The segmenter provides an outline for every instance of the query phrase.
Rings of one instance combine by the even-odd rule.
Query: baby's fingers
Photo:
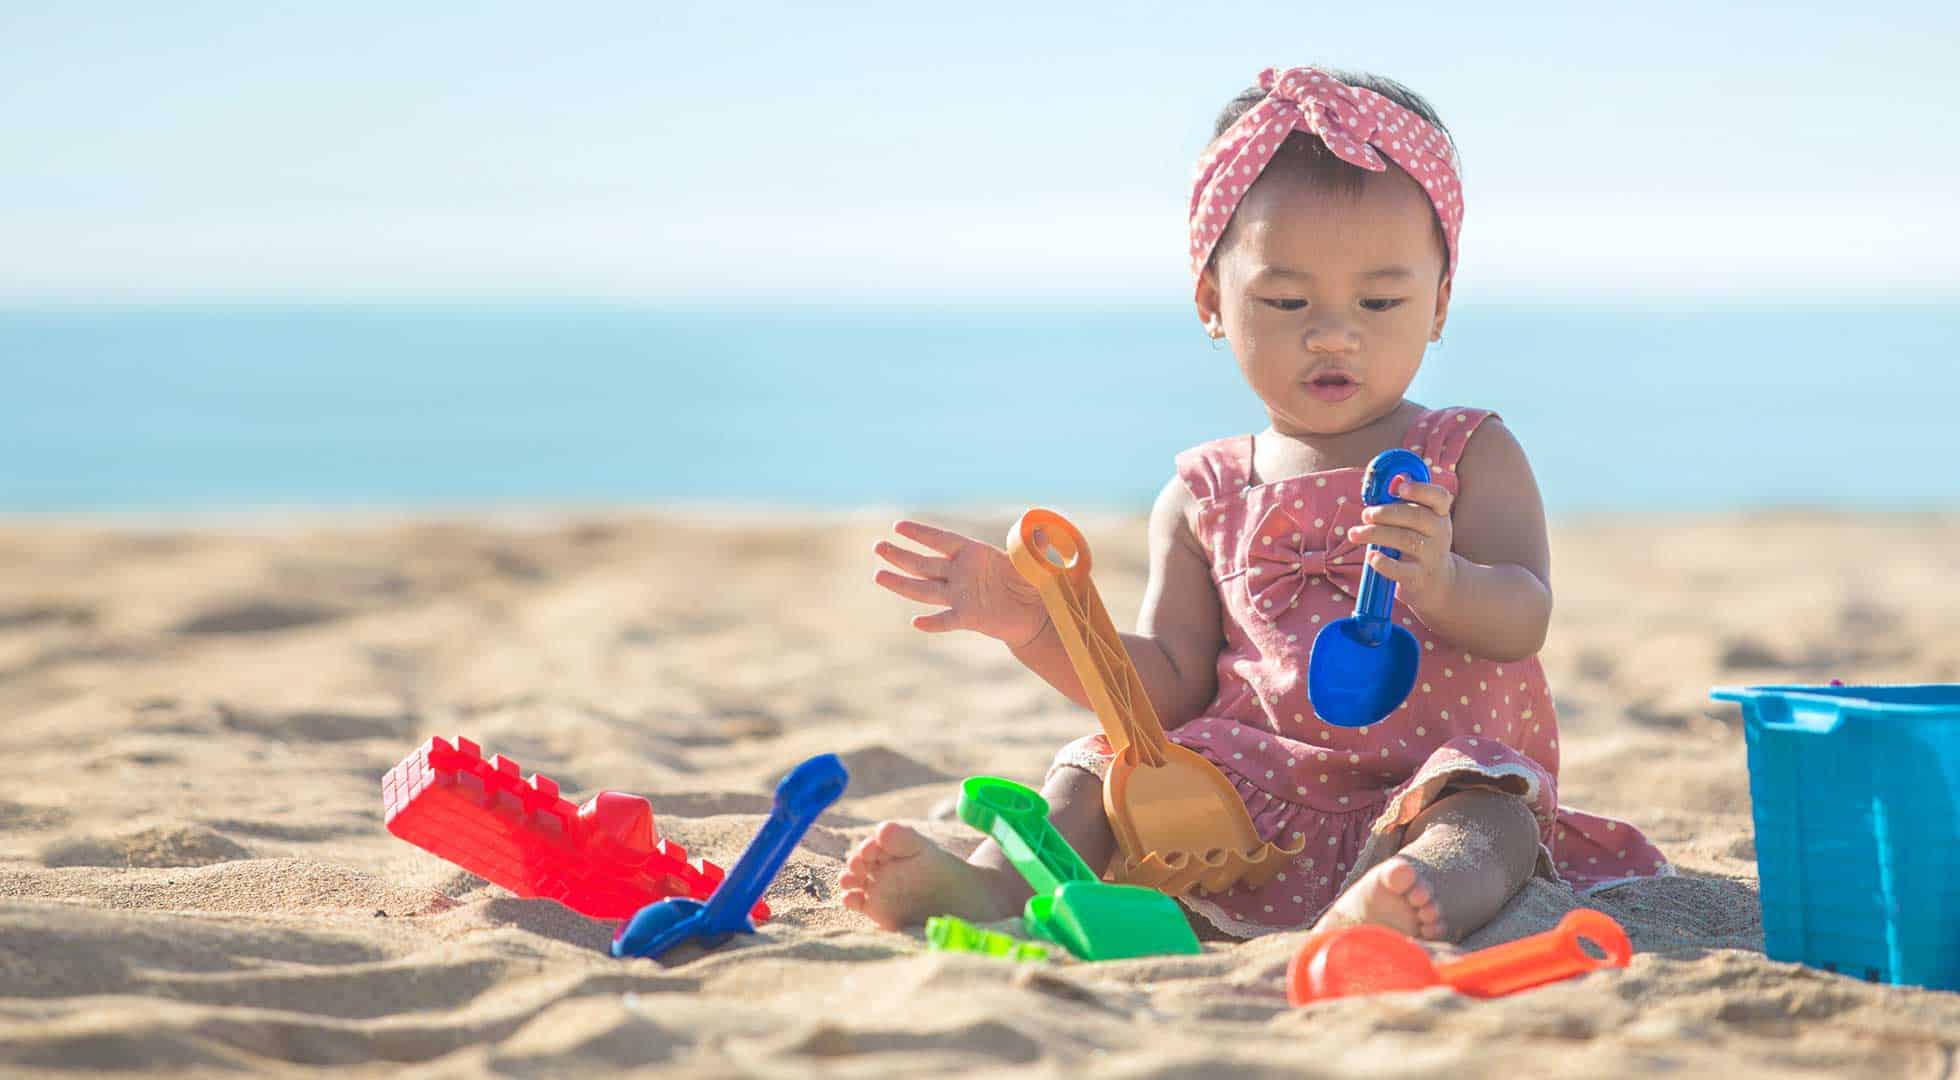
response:
[[[898,568],[920,578],[931,579],[942,579],[947,576],[948,564],[946,559],[922,554],[885,541],[880,541],[874,547],[874,552]]]
[[[958,613],[950,609],[934,613],[915,616],[911,621],[914,628],[931,633],[941,633],[961,629],[962,625]]]
[[[969,537],[910,519],[897,521],[893,527],[894,531],[905,538],[913,540],[949,557],[957,555],[960,549],[973,542]]]
[[[1453,496],[1448,489],[1438,484],[1417,482],[1404,477],[1397,478],[1391,485],[1390,494],[1397,499],[1421,505],[1439,515],[1448,516],[1453,505]]]
[[[926,580],[909,577],[886,570],[880,570],[874,576],[874,582],[901,596],[918,602],[946,606],[950,604],[947,584],[942,580]]]
[[[1382,576],[1399,584],[1422,573],[1422,569],[1417,563],[1393,558],[1380,551],[1370,551],[1366,557],[1366,564]]]
[[[1376,545],[1398,551],[1401,555],[1419,558],[1427,553],[1433,542],[1426,535],[1406,528],[1375,524],[1365,524],[1348,529],[1348,538],[1355,543]]]

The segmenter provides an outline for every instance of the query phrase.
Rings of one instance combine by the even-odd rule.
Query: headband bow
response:
[[[1333,154],[1354,166],[1374,172],[1387,171],[1386,157],[1419,183],[1430,200],[1445,237],[1448,275],[1456,269],[1463,208],[1460,183],[1450,142],[1443,133],[1417,115],[1373,90],[1345,85],[1331,75],[1313,67],[1262,70],[1258,83],[1268,96],[1249,109],[1209,146],[1199,162],[1189,208],[1192,272],[1199,277],[1240,202],[1292,130],[1306,131],[1320,139]]]

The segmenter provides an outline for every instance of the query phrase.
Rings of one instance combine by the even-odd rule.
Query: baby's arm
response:
[[[1544,511],[1530,466],[1520,445],[1506,427],[1492,417],[1471,435],[1457,468],[1459,491],[1454,499],[1438,484],[1413,484],[1395,489],[1399,497],[1418,504],[1370,508],[1363,517],[1380,524],[1351,533],[1357,541],[1383,544],[1404,551],[1401,562],[1380,558],[1372,564],[1399,583],[1403,600],[1433,630],[1478,656],[1499,660],[1519,660],[1536,654],[1544,641],[1553,602],[1549,584],[1549,546]]]
[[[1195,535],[1196,501],[1180,479],[1173,478],[1158,496],[1149,520],[1149,576],[1135,633],[1119,635],[1163,725],[1171,730],[1195,717],[1211,701],[1215,688],[1215,665],[1223,642],[1222,609],[1206,556]],[[1052,623],[1026,644],[1012,650],[1016,657],[1069,698],[1085,707],[1091,707]]]

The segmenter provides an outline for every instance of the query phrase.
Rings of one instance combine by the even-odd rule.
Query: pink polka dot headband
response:
[[[1449,274],[1455,271],[1463,209],[1461,186],[1448,137],[1422,118],[1374,91],[1346,85],[1312,66],[1281,70],[1269,67],[1260,73],[1259,84],[1268,95],[1249,109],[1209,146],[1199,161],[1189,208],[1192,273],[1200,277],[1239,203],[1292,131],[1305,131],[1317,137],[1340,159],[1367,171],[1386,172],[1385,155],[1424,187],[1445,235]]]

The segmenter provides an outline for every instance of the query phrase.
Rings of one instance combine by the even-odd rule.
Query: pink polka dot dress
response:
[[[1476,657],[1429,630],[1398,598],[1393,616],[1417,638],[1423,653],[1416,684],[1408,700],[1381,723],[1362,728],[1336,727],[1318,720],[1308,698],[1306,669],[1313,638],[1323,625],[1352,613],[1366,546],[1347,541],[1346,530],[1360,522],[1362,468],[1347,468],[1251,485],[1251,435],[1202,444],[1177,456],[1177,470],[1198,501],[1200,533],[1226,613],[1216,698],[1201,715],[1170,734],[1172,739],[1212,760],[1236,786],[1262,839],[1285,845],[1304,840],[1306,848],[1268,885],[1184,900],[1222,930],[1243,937],[1311,925],[1351,881],[1398,850],[1405,825],[1454,786],[1503,789],[1526,801],[1540,824],[1540,873],[1583,892],[1640,877],[1672,873],[1662,854],[1630,825],[1557,805],[1559,739],[1552,699],[1539,660],[1497,661]],[[1404,443],[1427,460],[1436,483],[1457,492],[1456,462],[1487,411],[1451,408],[1428,411],[1413,424]],[[1056,756],[1056,767],[1081,767],[1102,776],[1110,761],[1109,746],[1099,733],[1071,743]]]

